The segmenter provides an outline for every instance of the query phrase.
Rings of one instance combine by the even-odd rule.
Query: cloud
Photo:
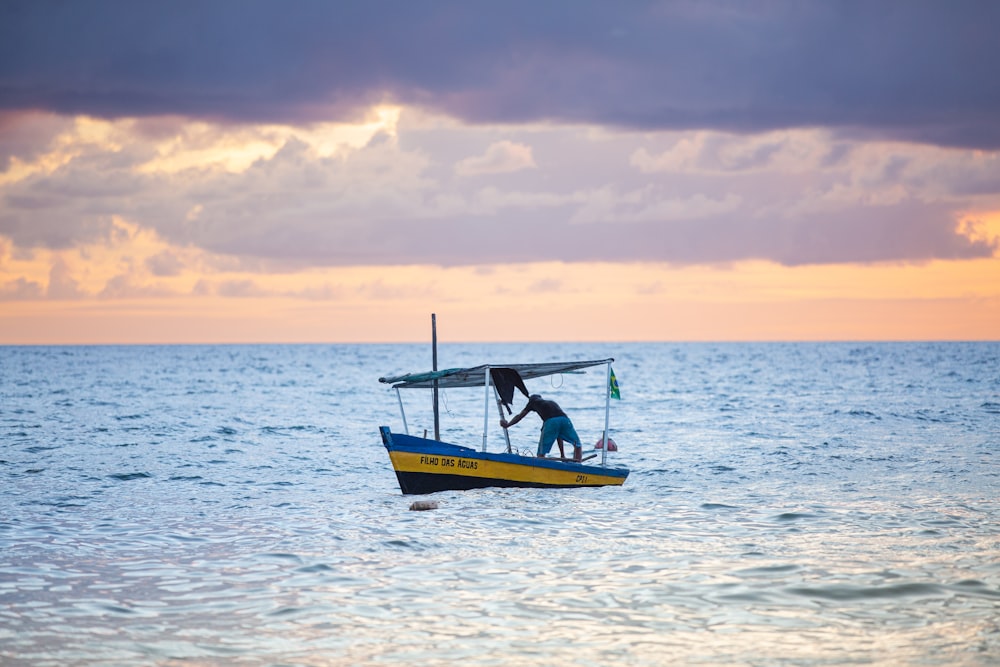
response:
[[[124,273],[115,276],[108,280],[105,286],[97,295],[102,299],[140,299],[176,296],[176,293],[163,286],[154,283],[150,284],[139,282],[136,276],[130,273]]]
[[[166,277],[179,275],[184,267],[184,263],[177,253],[168,249],[160,252],[146,259],[145,265],[154,276],[162,277]]]
[[[472,123],[575,123],[654,131],[704,129],[754,134],[782,128],[833,127],[848,138],[889,139],[991,149],[1000,147],[1000,85],[994,71],[1000,50],[994,27],[1000,23],[1000,4],[984,0],[954,4],[925,1],[804,3],[789,0],[760,4],[675,2],[581,3],[565,0],[541,4],[522,0],[491,4],[445,1],[428,5],[409,2],[357,3],[300,2],[292,9],[277,0],[239,0],[204,3],[142,3],[110,0],[94,2],[7,2],[0,9],[0,109],[16,112],[43,109],[62,114],[87,114],[106,118],[174,115],[215,121],[301,123],[356,118],[380,101],[424,108]]]
[[[230,298],[255,298],[286,297],[316,301],[331,301],[338,300],[344,297],[346,292],[343,288],[326,284],[313,285],[300,288],[288,289],[277,287],[265,287],[257,280],[245,278],[229,278],[216,280],[199,279],[190,292],[196,296],[218,296]]]
[[[435,291],[432,285],[425,285],[413,284],[407,285],[389,284],[381,280],[375,280],[368,283],[364,283],[357,288],[357,293],[370,300],[388,300],[407,299],[434,296]]]
[[[484,155],[467,158],[457,163],[455,169],[456,173],[463,176],[497,174],[519,171],[523,169],[530,169],[537,168],[532,153],[531,147],[523,144],[514,143],[509,141],[502,141],[490,145]]]
[[[48,298],[61,300],[76,299],[84,295],[80,288],[78,283],[66,262],[61,258],[57,257],[53,263],[51,268],[47,290],[47,294]]]
[[[33,300],[46,299],[60,301],[84,299],[94,295],[82,286],[72,266],[59,254],[51,256],[47,283],[21,276],[0,284],[0,300]],[[130,276],[122,275],[113,278],[101,292],[101,296],[109,296],[115,298],[138,294]],[[148,289],[145,294],[153,294]],[[163,295],[160,291],[156,295]]]
[[[560,293],[564,288],[562,281],[554,278],[543,278],[529,286],[528,291],[534,293]]]
[[[43,285],[35,281],[31,281],[23,277],[19,277],[16,279],[7,281],[0,286],[0,301],[29,300],[35,300],[40,299],[44,293]]]
[[[8,111],[0,113],[0,173],[8,171],[12,166],[12,161],[30,162],[49,149],[54,139],[72,125],[72,120],[53,114],[42,114],[31,112]]]
[[[840,145],[834,150],[823,135],[805,131],[776,131],[747,135],[703,131],[678,135],[675,143],[657,156],[644,147],[637,149],[630,158],[630,163],[644,173],[675,172],[729,173],[771,171],[796,171],[804,168],[815,169],[823,165],[832,166],[847,153],[847,145]]]
[[[267,131],[283,143],[238,168],[220,161],[174,169],[148,169],[162,159],[165,136],[175,156],[228,136],[255,138],[263,132],[204,128],[194,132],[151,132],[128,119],[65,132],[18,177],[0,183],[0,239],[7,238],[12,249],[120,247],[123,232],[135,237],[138,247],[116,272],[134,274],[133,282],[87,284],[88,291],[121,294],[144,287],[153,278],[181,277],[193,270],[263,274],[326,266],[415,265],[469,266],[552,261],[639,261],[696,264],[762,259],[788,264],[893,261],[987,257],[995,253],[998,239],[957,224],[970,210],[1000,210],[997,153],[942,148],[895,142],[857,142],[823,130],[787,130],[748,136],[713,132],[616,132],[588,127],[458,126],[446,118],[402,114],[396,133],[328,152],[323,136],[282,127]],[[471,155],[526,156],[528,148],[535,167],[483,178],[462,176],[453,167]],[[210,284],[206,289],[248,293],[249,286]]]
[[[701,193],[686,197],[675,198],[664,194],[663,189],[652,184],[641,189],[621,194],[612,188],[606,188],[588,193],[579,199],[579,205],[569,220],[573,224],[661,223],[692,220],[716,217],[736,211],[742,203],[742,198],[731,193],[717,199]]]
[[[255,281],[247,279],[241,279],[237,280],[225,280],[216,285],[215,289],[215,293],[221,296],[243,298],[267,296],[267,292],[260,287]]]

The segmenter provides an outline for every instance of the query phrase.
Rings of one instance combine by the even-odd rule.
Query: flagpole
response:
[[[602,459],[601,463],[602,467],[606,466],[607,455],[610,440],[609,433],[610,400],[611,398],[611,363],[609,360],[607,364],[606,385],[606,405],[605,414],[604,437],[602,453]]]

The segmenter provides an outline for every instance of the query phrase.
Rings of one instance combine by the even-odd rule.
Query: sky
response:
[[[732,2],[277,2],[254,0],[161,3],[9,1],[0,4],[0,344],[55,344],[428,341],[432,312],[442,341],[999,340],[1000,323],[1000,39],[1000,3],[988,1]]]

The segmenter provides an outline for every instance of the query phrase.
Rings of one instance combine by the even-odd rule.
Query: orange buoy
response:
[[[608,443],[608,451],[618,451],[617,444],[613,438],[609,438]],[[595,449],[604,449],[604,440],[603,435],[595,445]]]

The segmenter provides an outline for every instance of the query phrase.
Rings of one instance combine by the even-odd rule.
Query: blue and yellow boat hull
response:
[[[629,474],[628,469],[589,465],[556,459],[540,458],[508,453],[489,453],[462,446],[392,432],[384,425],[380,431],[403,494],[424,494],[447,490],[463,490],[492,487],[562,488],[622,485]]]

